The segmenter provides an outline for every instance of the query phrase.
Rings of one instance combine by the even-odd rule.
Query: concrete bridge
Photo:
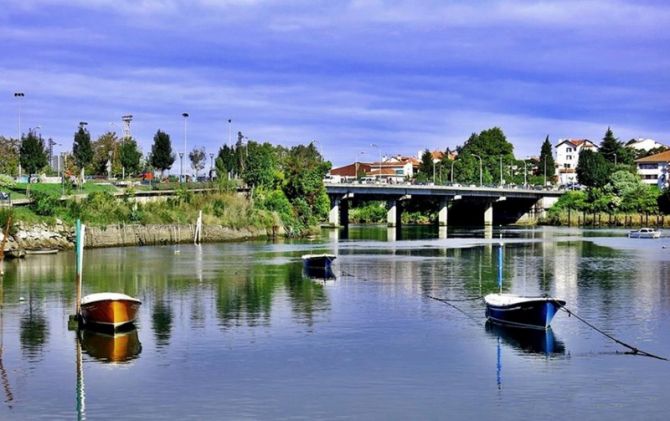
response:
[[[329,224],[334,227],[345,226],[348,222],[348,209],[353,201],[376,200],[386,201],[388,227],[399,227],[404,202],[412,200],[420,200],[427,201],[437,207],[439,226],[448,226],[450,209],[467,215],[476,223],[480,223],[486,226],[494,224],[494,217],[499,224],[522,223],[533,223],[549,209],[565,191],[512,186],[492,187],[460,186],[456,185],[440,186],[400,184],[342,184],[326,183],[326,189],[331,201],[331,207],[329,215]]]

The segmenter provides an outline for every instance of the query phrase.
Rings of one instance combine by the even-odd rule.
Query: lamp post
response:
[[[473,156],[478,158],[480,163],[480,182],[479,184],[481,188],[483,184],[483,169],[482,160],[481,156],[474,154],[473,155]]]
[[[16,92],[15,91],[14,96],[17,100],[18,106],[18,133],[17,140],[20,145],[21,139],[21,106],[22,100],[25,96],[23,92]],[[20,179],[22,174],[22,170],[20,162],[19,161],[18,168],[18,175]]]
[[[453,186],[454,180],[454,166],[455,160],[456,159],[452,160],[451,167],[450,178],[451,176],[451,183]]]
[[[183,181],[183,162],[184,152],[179,152],[180,162],[180,185]]]
[[[376,144],[371,144],[370,146],[378,149],[379,157],[379,172],[378,177],[379,175],[379,179],[381,182],[382,163],[382,160],[381,151],[378,145]]]
[[[545,157],[544,164],[544,186],[542,187],[546,187],[547,185],[547,181],[546,164],[546,159]]]
[[[231,146],[232,138],[231,140],[232,132],[232,119],[228,119],[228,145]]]
[[[209,153],[210,159],[210,182],[213,178],[213,161],[214,153]]]
[[[502,188],[503,182],[503,156],[501,153],[500,158],[500,185]]]
[[[618,154],[614,153],[614,164],[616,167],[617,163],[617,155]]]
[[[186,153],[187,147],[187,122],[189,115],[190,114],[185,112],[181,114],[184,120],[184,138],[183,155],[187,154]],[[183,168],[182,170],[182,176],[183,174]],[[182,163],[182,168],[183,166],[183,161]]]
[[[435,184],[436,178],[436,164],[434,159],[432,160],[433,162],[433,185]]]

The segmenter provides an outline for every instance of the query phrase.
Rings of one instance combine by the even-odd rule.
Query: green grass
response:
[[[72,194],[100,192],[115,192],[119,190],[115,186],[108,184],[99,184],[90,182],[84,184],[81,190],[76,189],[72,190]],[[60,195],[62,192],[62,185],[60,184],[35,183],[30,185],[30,191],[36,191]],[[26,189],[29,185],[26,183],[17,183],[11,190],[11,195],[13,200],[26,198]]]

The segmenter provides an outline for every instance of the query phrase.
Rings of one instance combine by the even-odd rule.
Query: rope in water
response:
[[[640,355],[658,359],[661,360],[668,361],[668,358],[656,355],[639,349],[622,341],[603,331],[576,314],[571,310],[563,306],[560,310],[567,312],[569,316],[573,316],[594,330],[617,343],[631,350],[631,354],[636,355]]]
[[[478,323],[482,323],[480,319],[478,319],[462,309],[450,302],[455,300],[447,300],[442,298],[436,297],[430,295],[426,295],[426,297],[443,303],[448,305],[455,309],[470,319]],[[467,300],[463,300],[461,301],[465,301]]]

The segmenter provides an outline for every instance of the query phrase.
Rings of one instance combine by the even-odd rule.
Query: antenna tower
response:
[[[132,137],[131,134],[130,126],[133,116],[131,115],[124,115],[122,116],[123,126],[123,139]]]

